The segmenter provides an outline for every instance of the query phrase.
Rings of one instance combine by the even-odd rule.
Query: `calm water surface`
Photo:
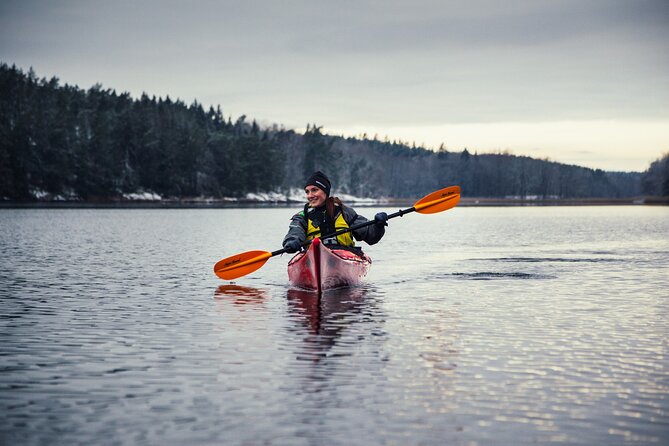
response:
[[[385,240],[366,250],[375,261],[364,287],[327,293],[320,301],[315,295],[289,288],[285,269],[288,256],[270,259],[262,269],[232,284],[220,281],[211,273],[215,261],[243,250],[278,250],[293,209],[161,210],[82,209],[74,210],[0,210],[0,444],[438,445],[445,444],[667,444],[669,440],[669,207],[576,207],[456,208],[438,215],[411,215],[391,220]],[[359,213],[371,216],[381,208],[358,208]]]

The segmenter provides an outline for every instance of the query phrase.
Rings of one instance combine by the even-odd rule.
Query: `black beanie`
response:
[[[320,171],[315,171],[309,178],[304,186],[305,188],[310,185],[314,185],[322,190],[326,193],[326,197],[330,195],[331,185],[330,181],[325,174]]]

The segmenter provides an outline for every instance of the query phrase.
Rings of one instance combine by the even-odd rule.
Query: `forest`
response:
[[[54,200],[94,202],[113,202],[133,194],[147,192],[163,198],[179,200],[200,197],[211,199],[244,198],[250,193],[276,192],[286,194],[292,189],[301,187],[303,179],[317,168],[327,173],[335,186],[334,192],[362,197],[414,198],[447,185],[461,185],[464,197],[507,197],[545,199],[610,198],[669,194],[669,154],[653,163],[646,172],[610,172],[509,154],[450,151],[444,147],[434,150],[401,141],[380,140],[363,135],[357,138],[329,135],[319,125],[309,124],[303,134],[277,125],[262,128],[254,121],[242,116],[234,120],[224,114],[220,106],[206,108],[196,102],[185,104],[182,100],[144,95],[138,98],[96,85],[87,90],[60,82],[57,78],[39,78],[32,69],[26,73],[12,65],[0,64],[0,202],[23,202]]]

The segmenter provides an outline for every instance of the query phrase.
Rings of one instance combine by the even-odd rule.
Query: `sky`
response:
[[[138,97],[142,93],[216,106],[234,120],[243,115],[264,125],[275,124],[302,132],[308,123],[322,126],[324,133],[351,136],[363,134],[437,148],[442,144],[450,151],[505,152],[607,170],[642,171],[669,150],[669,0],[411,0],[286,0],[282,1],[172,0],[0,0],[0,62],[35,71],[39,77],[57,76],[61,82],[87,89],[96,83]]]

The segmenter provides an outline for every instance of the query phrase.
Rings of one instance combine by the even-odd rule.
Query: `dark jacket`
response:
[[[336,206],[334,219],[330,219],[324,207],[318,208],[306,208],[292,217],[288,232],[283,241],[284,247],[288,240],[297,240],[301,244],[306,241],[306,234],[308,225],[307,218],[311,220],[313,225],[321,229],[321,235],[324,236],[334,232],[334,225],[333,221],[342,213],[345,220],[349,227],[369,221],[366,218],[356,213],[355,209],[345,206]],[[373,224],[353,231],[352,232],[354,239],[358,241],[364,241],[370,245],[377,243],[385,233],[385,226]]]

